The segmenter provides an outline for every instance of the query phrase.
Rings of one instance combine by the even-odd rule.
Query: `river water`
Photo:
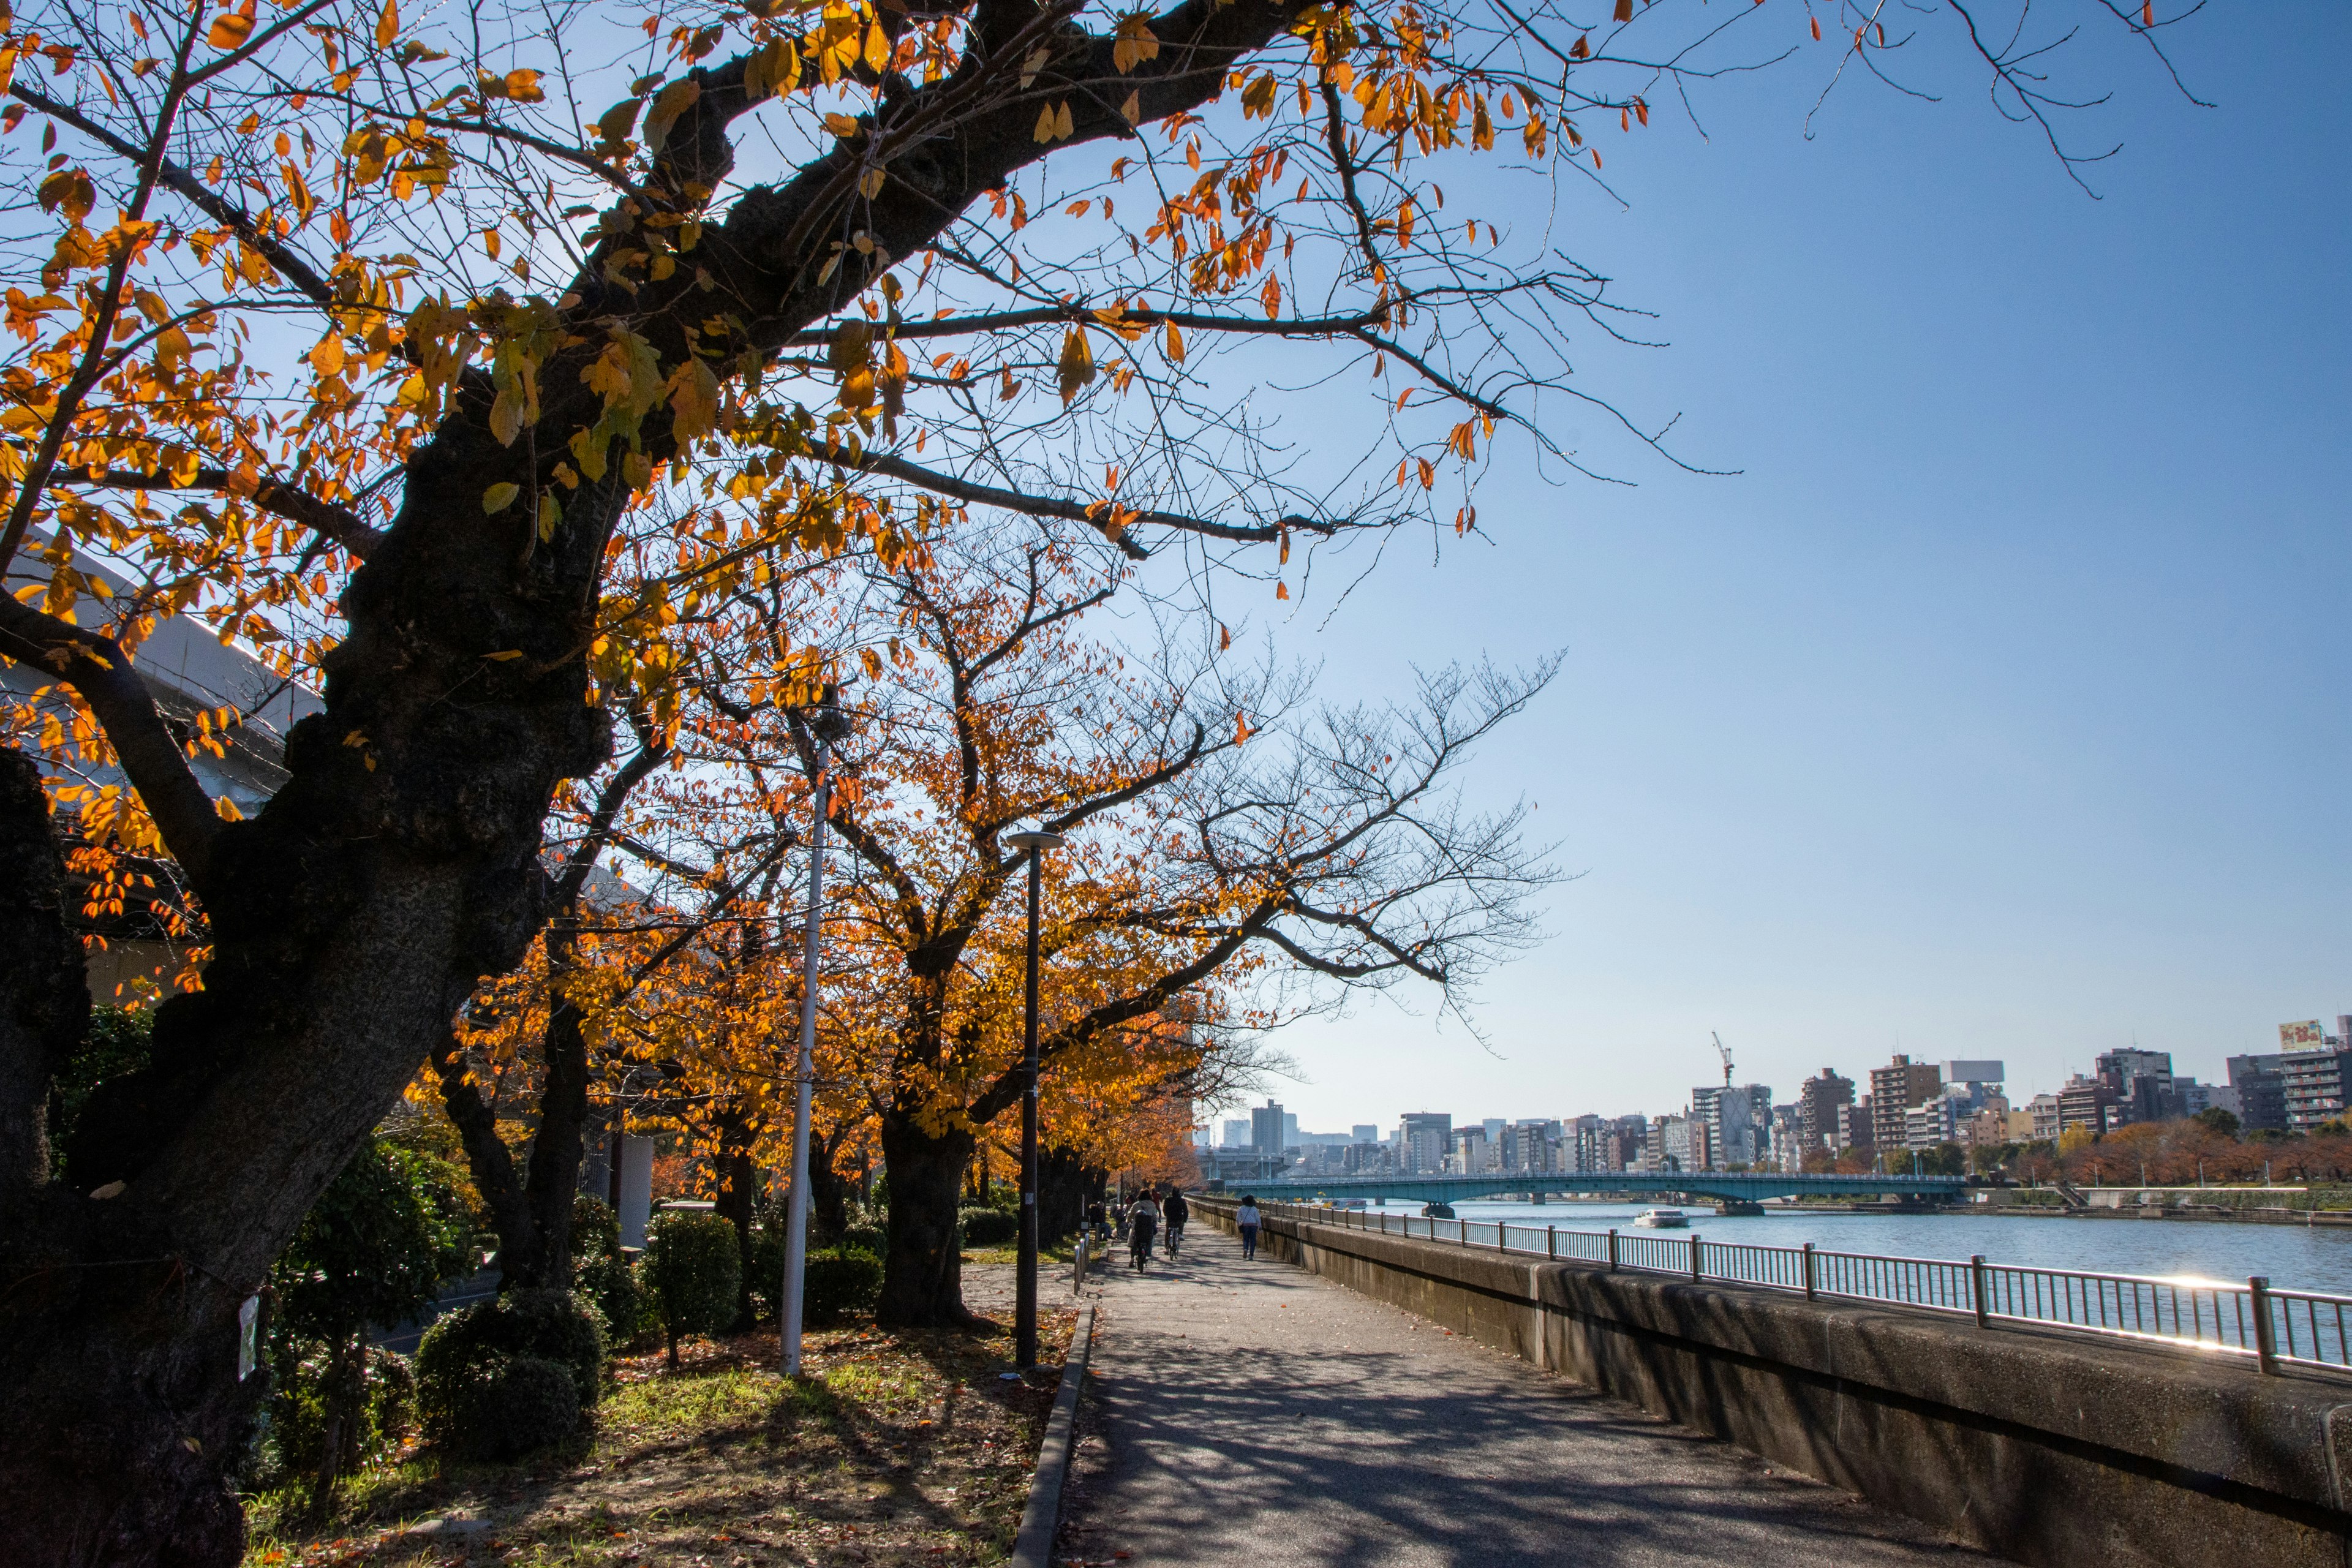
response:
[[[2199,1277],[2238,1281],[2262,1274],[2275,1287],[2352,1295],[2352,1230],[2240,1223],[2028,1217],[1997,1214],[1948,1212],[1885,1215],[1769,1211],[1759,1216],[1719,1216],[1702,1207],[1686,1207],[1692,1229],[1713,1242],[1795,1247],[1809,1241],[1823,1250],[1963,1261],[1979,1252],[1993,1262],[2116,1274]],[[1457,1218],[1597,1232],[1628,1228],[1647,1204],[1554,1202],[1543,1204],[1468,1201],[1453,1205]],[[1419,1202],[1382,1205],[1389,1214],[1420,1214]],[[1686,1237],[1690,1230],[1653,1233]]]

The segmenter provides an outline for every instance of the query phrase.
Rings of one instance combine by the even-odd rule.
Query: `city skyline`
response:
[[[1664,1090],[1665,1104],[1654,1098],[1641,1105],[1626,1107],[1585,1106],[1576,1110],[1544,1109],[1514,1100],[1510,1112],[1497,1118],[1426,1103],[1391,1111],[1367,1123],[1359,1116],[1312,1127],[1276,1085],[1260,1094],[1261,1105],[1244,1109],[1239,1119],[1232,1107],[1208,1113],[1201,1134],[1212,1146],[1232,1147],[1227,1135],[1235,1128],[1250,1128],[1252,1143],[1265,1146],[1261,1127],[1246,1118],[1264,1118],[1267,1106],[1281,1111],[1289,1141],[1338,1139],[1343,1126],[1358,1142],[1369,1125],[1386,1141],[1400,1117],[1446,1115],[1457,1128],[1546,1120],[1571,1121],[1594,1116],[1606,1120],[1688,1115],[1710,1094],[1722,1089],[1765,1089],[1767,1107],[1792,1107],[1804,1079],[1827,1070],[1853,1081],[1859,1095],[1869,1092],[1872,1073],[1906,1060],[1950,1074],[1954,1068],[1998,1068],[1985,1076],[2004,1089],[2010,1103],[2021,1107],[2036,1098],[2053,1098],[2090,1076],[2093,1064],[2103,1058],[2144,1057],[2164,1058],[2166,1074],[2211,1089],[2231,1087],[2232,1058],[2259,1058],[2294,1049],[2352,1049],[2352,1014],[2331,1014],[2278,1023],[2270,1040],[2224,1054],[2208,1072],[2181,1062],[2175,1054],[2132,1043],[2089,1053],[2084,1066],[2048,1084],[2018,1080],[2003,1058],[1924,1056],[1913,1051],[1893,1051],[1883,1060],[1853,1064],[1825,1060],[1789,1086],[1736,1070],[1730,1082],[1700,1082]]]

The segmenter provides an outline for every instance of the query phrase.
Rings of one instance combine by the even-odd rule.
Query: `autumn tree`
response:
[[[1522,708],[1549,676],[1450,671],[1429,677],[1413,702],[1386,710],[1317,709],[1300,679],[1248,658],[1215,629],[1114,640],[1087,626],[1118,591],[1117,567],[1091,570],[1062,541],[1017,533],[997,542],[975,535],[867,575],[893,630],[853,691],[859,728],[845,745],[830,824],[849,866],[826,942],[838,950],[825,1005],[851,1032],[843,1054],[870,1082],[891,1196],[883,1319],[915,1325],[962,1321],[955,1214],[978,1138],[1020,1105],[1026,858],[1005,836],[1033,823],[1071,837],[1047,865],[1043,949],[1049,981],[1039,1050],[1048,1085],[1073,1084],[1066,1101],[1135,1110],[1168,1094],[1207,1054],[1210,1014],[1234,1005],[1240,1024],[1273,1023],[1328,989],[1425,981],[1447,1002],[1530,934],[1527,898],[1549,879],[1515,810],[1471,813],[1456,798],[1458,773],[1482,738]],[[715,718],[682,744],[697,759],[751,780],[779,767],[808,776],[820,765],[803,709],[756,694],[779,648],[752,646],[694,682]],[[772,810],[772,794],[753,790],[755,813]]]
[[[1126,554],[1264,550],[1271,577],[1293,543],[1410,521],[1472,527],[1466,485],[1499,432],[1547,451],[1546,401],[1590,396],[1567,377],[1568,330],[1608,316],[1600,279],[1557,258],[1523,207],[1444,212],[1439,179],[1460,160],[1512,158],[1542,182],[1721,65],[1757,64],[1811,30],[1824,76],[1900,50],[1864,7],[1616,6],[1613,22],[1560,8],[1194,0],[1138,14],[1021,0],[815,0],[653,12],[617,3],[436,13],[386,0],[42,3],[5,15],[7,360],[0,367],[0,567],[36,579],[0,599],[0,652],[72,721],[19,733],[53,788],[70,752],[120,793],[68,802],[68,828],[171,864],[212,952],[201,989],[161,1007],[152,1067],[100,1089],[52,1182],[41,1110],[51,1065],[72,1047],[74,956],[46,926],[12,951],[0,1047],[0,1550],[39,1563],[233,1563],[243,1525],[224,1480],[258,1397],[235,1376],[238,1305],[483,978],[512,969],[549,917],[541,827],[557,788],[607,763],[615,713],[676,667],[673,630],[777,548],[908,541],[969,505],[1085,522]],[[229,820],[187,765],[206,734],[164,711],[137,668],[141,639],[170,613],[195,614],[319,684],[325,709],[291,733],[285,784],[252,820]],[[1273,435],[1197,379],[1209,345],[1277,343],[1370,380],[1366,447],[1312,474],[1286,469]],[[1983,28],[1950,5],[1952,47],[1980,50],[2005,108],[2032,121],[2054,113],[2041,34]],[[47,820],[9,817],[10,916],[59,908]],[[606,574],[641,531],[662,531],[673,559],[617,595]],[[2152,10],[2081,0],[2140,39],[2161,25]],[[105,599],[80,562],[100,557],[134,585]],[[935,1271],[908,1311],[943,1310],[951,1283]]]

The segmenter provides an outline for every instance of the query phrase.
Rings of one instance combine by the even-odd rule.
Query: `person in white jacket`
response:
[[[1244,1260],[1253,1258],[1255,1253],[1261,1223],[1260,1213],[1252,1195],[1244,1195],[1236,1214],[1236,1222],[1243,1245]]]

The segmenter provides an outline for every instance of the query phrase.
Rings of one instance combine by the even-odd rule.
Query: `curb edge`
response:
[[[1076,1407],[1090,1353],[1097,1302],[1087,1301],[1082,1304],[1060,1384],[1044,1437],[1023,1517],[1007,1568],[1048,1568],[1060,1515],[1062,1495],[1074,1440]]]

